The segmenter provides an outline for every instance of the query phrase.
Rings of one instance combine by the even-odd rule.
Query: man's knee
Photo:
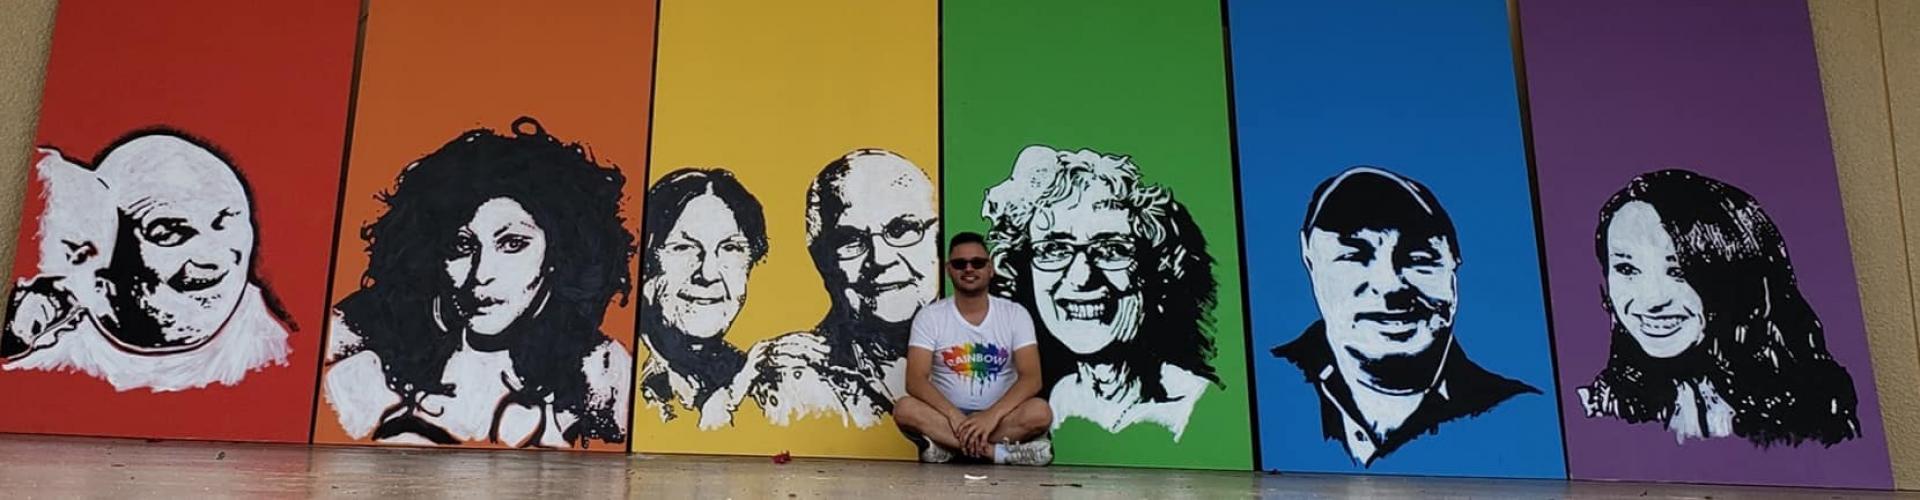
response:
[[[1036,429],[1045,429],[1051,427],[1053,420],[1053,414],[1049,404],[1045,399],[1035,397],[1016,407],[1016,411],[1009,416],[1015,420],[1015,424],[1021,427]]]
[[[895,402],[893,414],[896,425],[904,429],[916,431],[925,425],[927,415],[932,411],[931,407],[911,396],[907,396]]]

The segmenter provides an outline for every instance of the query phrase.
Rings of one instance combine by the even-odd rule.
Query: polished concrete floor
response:
[[[1884,492],[1578,482],[1363,477],[1060,467],[1038,468],[926,465],[912,463],[799,459],[780,465],[762,457],[630,456],[560,452],[496,452],[411,449],[380,449],[0,435],[0,498],[347,497],[395,498],[400,497],[596,498],[629,496],[655,498],[910,498],[914,500],[950,497],[1157,498],[1571,498],[1884,498],[1898,495]]]

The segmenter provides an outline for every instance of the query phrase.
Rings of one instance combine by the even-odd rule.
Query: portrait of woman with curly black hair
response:
[[[1030,145],[1021,151],[1008,178],[987,191],[982,216],[989,221],[991,250],[996,269],[989,293],[1025,304],[1036,316],[1044,370],[1044,393],[1053,406],[1056,429],[1068,419],[1085,419],[1112,433],[1143,422],[1165,427],[1178,441],[1198,400],[1209,386],[1222,384],[1211,360],[1215,354],[1211,313],[1217,301],[1212,257],[1192,215],[1165,187],[1144,182],[1130,158],[1088,150],[1068,151]]]
[[[386,442],[451,445],[479,442],[518,447],[585,447],[594,442],[623,443],[627,438],[632,357],[627,348],[600,331],[600,321],[614,299],[624,304],[632,290],[629,268],[634,240],[620,214],[624,177],[618,169],[596,163],[583,146],[555,139],[530,117],[514,121],[510,135],[484,129],[469,130],[404,168],[392,189],[379,195],[387,210],[359,230],[370,261],[356,290],[335,305],[325,360],[324,394],[349,437]]]
[[[1782,234],[1754,198],[1738,188],[1687,170],[1665,170],[1638,175],[1602,206],[1594,249],[1605,276],[1602,306],[1610,313],[1612,338],[1608,363],[1589,385],[1576,389],[1588,417],[1617,418],[1632,423],[1659,423],[1673,432],[1677,441],[1738,436],[1760,447],[1798,446],[1809,441],[1829,446],[1861,436],[1853,379],[1828,351],[1822,322],[1799,288]]]

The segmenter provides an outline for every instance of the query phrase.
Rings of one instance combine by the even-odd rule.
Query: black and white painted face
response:
[[[123,283],[140,310],[118,312],[149,316],[158,326],[164,343],[171,345],[195,344],[217,333],[238,307],[249,278],[255,235],[247,192],[232,167],[207,150],[176,136],[154,135],[131,140],[109,153],[98,168],[101,179],[109,185],[117,208],[137,244],[136,283]]]
[[[849,158],[849,170],[839,187],[845,207],[833,227],[822,230],[823,237],[834,238],[835,270],[848,286],[838,292],[859,316],[890,323],[909,322],[920,307],[931,301],[937,293],[938,240],[927,236],[937,233],[937,212],[932,185],[923,172],[902,158],[888,154],[870,154]]]
[[[1130,213],[1113,202],[1114,192],[1104,184],[1096,183],[1076,198],[1067,200],[1035,216],[1028,229],[1033,248],[1031,277],[1036,313],[1046,325],[1049,332],[1076,354],[1093,354],[1116,342],[1130,341],[1135,337],[1144,318],[1143,299],[1137,280],[1136,254],[1138,247]]]
[[[1606,285],[1615,318],[1648,355],[1658,358],[1672,358],[1704,340],[1704,312],[1702,298],[1688,282],[1680,266],[1674,243],[1662,226],[1662,220],[1652,205],[1638,200],[1621,206],[1606,229]]]
[[[451,258],[444,262],[446,274],[459,293],[457,300],[460,313],[473,333],[488,335],[499,334],[529,309],[540,294],[546,270],[545,254],[548,246],[546,233],[520,203],[503,197],[489,200],[477,207],[472,219],[458,230]]]
[[[646,282],[644,298],[660,309],[664,320],[675,329],[694,337],[713,338],[724,334],[744,306],[752,257],[750,241],[736,222],[735,213],[722,199],[709,193],[692,198],[688,202],[664,241],[655,248],[659,275]]]
[[[1344,235],[1314,227],[1302,243],[1315,297],[1323,319],[1330,347],[1338,354],[1355,354],[1366,360],[1415,355],[1433,347],[1438,333],[1451,327],[1457,302],[1457,260],[1447,238],[1436,236],[1422,240],[1402,239],[1402,231],[1391,229],[1361,229]]]

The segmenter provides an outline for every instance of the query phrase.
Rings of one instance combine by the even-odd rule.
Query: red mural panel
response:
[[[57,17],[36,142],[13,273],[15,284],[0,345],[0,391],[12,403],[0,415],[0,432],[291,442],[307,442],[344,145],[360,3],[355,0],[201,0],[185,1],[91,0],[62,3]]]

